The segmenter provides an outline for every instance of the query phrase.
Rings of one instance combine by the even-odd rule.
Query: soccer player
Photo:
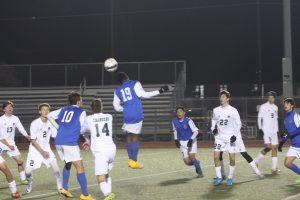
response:
[[[142,125],[144,117],[143,112],[141,98],[150,98],[158,95],[164,92],[169,91],[169,86],[163,86],[158,90],[150,92],[146,92],[139,81],[130,80],[128,75],[122,71],[117,74],[117,80],[121,85],[115,90],[113,103],[114,109],[118,112],[123,112],[123,116],[124,122],[122,129],[126,133],[127,147],[126,145],[129,159],[128,164],[133,169],[138,169],[142,168],[141,164],[137,161],[138,157],[138,153],[140,145],[139,140],[139,136],[141,133]]]
[[[105,196],[105,200],[111,200],[115,198],[115,194],[112,191],[112,180],[109,174],[113,167],[113,163],[115,158],[116,152],[116,146],[113,141],[112,136],[113,132],[112,131],[112,125],[113,119],[112,115],[103,113],[103,105],[101,99],[96,99],[92,101],[91,107],[93,114],[87,117],[84,124],[83,132],[90,132],[91,136],[91,147],[90,147],[95,159],[95,174],[98,180],[100,190],[103,194]]]
[[[43,163],[49,168],[51,166],[54,172],[54,175],[56,179],[57,188],[59,192],[62,188],[62,181],[61,176],[57,162],[54,154],[51,149],[49,142],[51,137],[55,138],[57,133],[56,128],[48,121],[47,116],[50,111],[50,105],[46,103],[43,103],[38,106],[40,117],[36,119],[31,123],[30,130],[31,143],[29,147],[29,151],[27,156],[26,169],[26,175],[28,182],[26,189],[26,193],[30,193],[32,190],[33,180],[32,175],[32,171],[36,169],[40,168]]]
[[[261,151],[256,159],[256,164],[259,165],[259,164],[267,153],[272,150],[272,164],[271,171],[275,174],[279,172],[278,167],[277,147],[278,143],[278,108],[274,103],[276,95],[276,93],[272,91],[268,92],[268,101],[260,106],[259,112],[258,115],[258,126],[261,133],[263,133],[264,142],[266,147]]]
[[[193,122],[194,121],[184,115],[186,114],[184,107],[181,107],[181,106],[176,108],[176,113],[177,117],[175,117],[172,121],[175,143],[177,148],[180,148],[180,150],[183,156],[183,160],[186,165],[190,166],[194,166],[197,174],[200,176],[198,177],[203,177],[203,175],[199,160],[197,160],[195,156],[197,152],[197,141],[198,129]]]
[[[3,133],[3,137],[1,141],[5,146],[2,146],[2,149],[4,149],[8,150],[7,153],[9,157],[13,158],[16,162],[18,166],[18,169],[21,181],[21,184],[26,185],[29,183],[26,179],[25,170],[24,171],[23,161],[21,157],[21,155],[15,143],[15,135],[16,127],[19,131],[19,132],[29,140],[30,138],[27,133],[17,116],[13,115],[14,107],[14,105],[12,101],[8,101],[3,104],[2,108],[4,113],[5,114],[0,117],[0,131],[2,135]]]
[[[67,106],[58,110],[50,112],[48,116],[47,116],[51,123],[56,127],[58,127],[57,135],[55,139],[55,144],[59,155],[61,159],[65,162],[65,166],[63,170],[63,187],[60,191],[61,194],[67,197],[72,198],[73,196],[69,190],[69,182],[70,172],[72,164],[73,164],[77,171],[77,179],[81,188],[82,193],[80,197],[81,200],[93,200],[92,196],[89,194],[87,186],[87,181],[78,143],[79,138],[83,127],[84,121],[86,117],[86,112],[81,108],[82,104],[82,98],[80,94],[73,92],[68,95],[69,106]],[[55,120],[57,120],[57,125],[55,121]]]
[[[286,113],[286,116],[284,120],[284,123],[287,134],[283,134],[283,136],[278,148],[279,151],[282,152],[282,147],[285,142],[289,139],[291,140],[291,145],[286,155],[284,163],[285,166],[297,174],[300,175],[300,171],[299,167],[294,164],[294,162],[296,158],[300,159],[300,115],[294,111],[295,106],[295,102],[294,99],[290,98],[286,98],[284,101],[284,109]],[[300,179],[299,177],[296,181],[297,184],[300,184]]]

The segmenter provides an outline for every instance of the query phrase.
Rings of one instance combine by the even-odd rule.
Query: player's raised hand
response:
[[[51,156],[50,155],[47,151],[43,151],[42,154],[42,156],[46,159],[47,159]]]
[[[192,147],[193,141],[192,139],[189,139],[188,144],[187,142],[187,147],[190,148]]]
[[[175,140],[175,144],[177,148],[180,148],[181,144],[180,144],[179,140]]]
[[[162,86],[159,90],[160,95],[161,93],[168,92],[170,89],[168,85],[166,85]]]
[[[234,143],[236,140],[237,139],[235,135],[233,135],[232,137],[231,135],[230,142],[230,143]]]

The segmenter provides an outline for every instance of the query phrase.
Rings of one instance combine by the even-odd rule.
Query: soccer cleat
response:
[[[111,200],[115,199],[115,194],[114,193],[110,193],[108,196],[106,196],[104,200]]]
[[[227,186],[232,186],[233,184],[233,179],[232,178],[228,178],[227,181]]]
[[[262,180],[266,178],[264,174],[259,174],[258,176],[260,180]]]
[[[28,185],[28,180],[24,179],[26,180],[21,180],[21,184],[24,185]]]
[[[80,196],[80,200],[94,200],[92,196],[90,195],[86,196],[82,194]]]
[[[30,183],[26,186],[25,190],[27,194],[31,193],[32,189],[32,184],[33,186],[32,182]]]
[[[300,178],[297,178],[295,182],[296,184],[300,184]]]
[[[72,198],[73,196],[70,191],[66,190],[63,188],[61,189],[60,189],[59,193],[63,195],[68,198]]]
[[[12,193],[11,195],[13,199],[17,199],[21,198],[21,194],[17,191],[16,193]]]
[[[278,168],[274,170],[272,169],[271,168],[271,173],[275,175],[280,173],[280,170]]]
[[[135,169],[142,169],[143,168],[141,164],[138,162],[132,160],[132,161],[129,166],[130,168]]]
[[[216,186],[218,186],[222,183],[223,179],[221,178],[217,178],[219,177],[215,178],[213,185]]]

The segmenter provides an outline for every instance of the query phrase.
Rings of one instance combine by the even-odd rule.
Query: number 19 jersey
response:
[[[89,131],[91,134],[91,150],[94,151],[100,151],[110,145],[114,145],[114,143],[112,137],[112,125],[113,119],[112,115],[108,114],[100,113],[96,113],[87,117],[86,118],[84,124],[83,130],[85,131]]]

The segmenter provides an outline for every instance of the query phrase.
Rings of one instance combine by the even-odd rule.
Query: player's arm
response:
[[[191,147],[192,147],[193,142],[197,137],[199,133],[199,129],[198,129],[193,121],[193,120],[190,119],[188,123],[190,128],[191,128],[191,129],[193,133],[193,134],[188,142],[187,146],[190,148]]]
[[[31,143],[41,154],[45,159],[49,158],[49,154],[48,152],[43,150],[39,144],[38,144],[36,140],[37,140],[37,134],[39,130],[38,129],[34,124],[35,123],[31,123],[30,130],[30,137]]]
[[[29,140],[30,140],[30,137],[20,121],[18,117],[16,117],[16,126],[20,133]]]
[[[234,129],[235,127],[234,135],[230,138],[230,142],[233,143],[236,141],[236,137],[238,133],[239,135],[241,128],[242,124],[241,121],[240,116],[237,110],[235,109],[234,109],[233,113],[234,125],[235,123]]]
[[[0,142],[7,146],[9,149],[13,151],[14,150],[14,146],[9,144],[5,138],[3,134],[0,133]]]
[[[263,134],[262,128],[263,120],[264,111],[263,110],[263,106],[261,105],[259,109],[257,121],[258,125],[258,128],[261,134]]]
[[[173,131],[175,144],[177,148],[181,148],[179,147],[181,146],[177,136],[177,130],[173,122],[172,123]]]
[[[85,141],[83,144],[83,147],[86,151],[89,148],[90,144],[90,140],[89,136],[87,132],[89,130],[88,128],[88,124],[87,120],[86,113],[87,112],[83,111],[80,116],[81,131],[80,132],[83,137]]]
[[[279,132],[279,128],[278,119],[278,108],[276,105],[276,117],[275,115],[276,119],[275,124],[277,134]]]
[[[211,130],[213,135],[217,135],[218,134],[218,130],[217,125],[218,119],[216,117],[216,112],[215,114],[216,110],[214,108],[213,113],[213,115],[211,121]]]
[[[143,88],[140,82],[136,82],[135,86],[134,87],[135,92],[139,98],[145,98],[143,99],[151,98],[160,94],[159,90],[152,91],[150,92],[146,92]]]
[[[119,112],[123,112],[124,109],[122,105],[121,106],[121,101],[117,95],[115,91],[114,93],[113,106],[116,111]]]
[[[48,114],[47,117],[47,118],[53,126],[57,129],[59,128],[59,126],[57,122],[54,120],[58,119],[58,117],[61,111],[61,109],[59,109],[54,111],[53,111]]]

